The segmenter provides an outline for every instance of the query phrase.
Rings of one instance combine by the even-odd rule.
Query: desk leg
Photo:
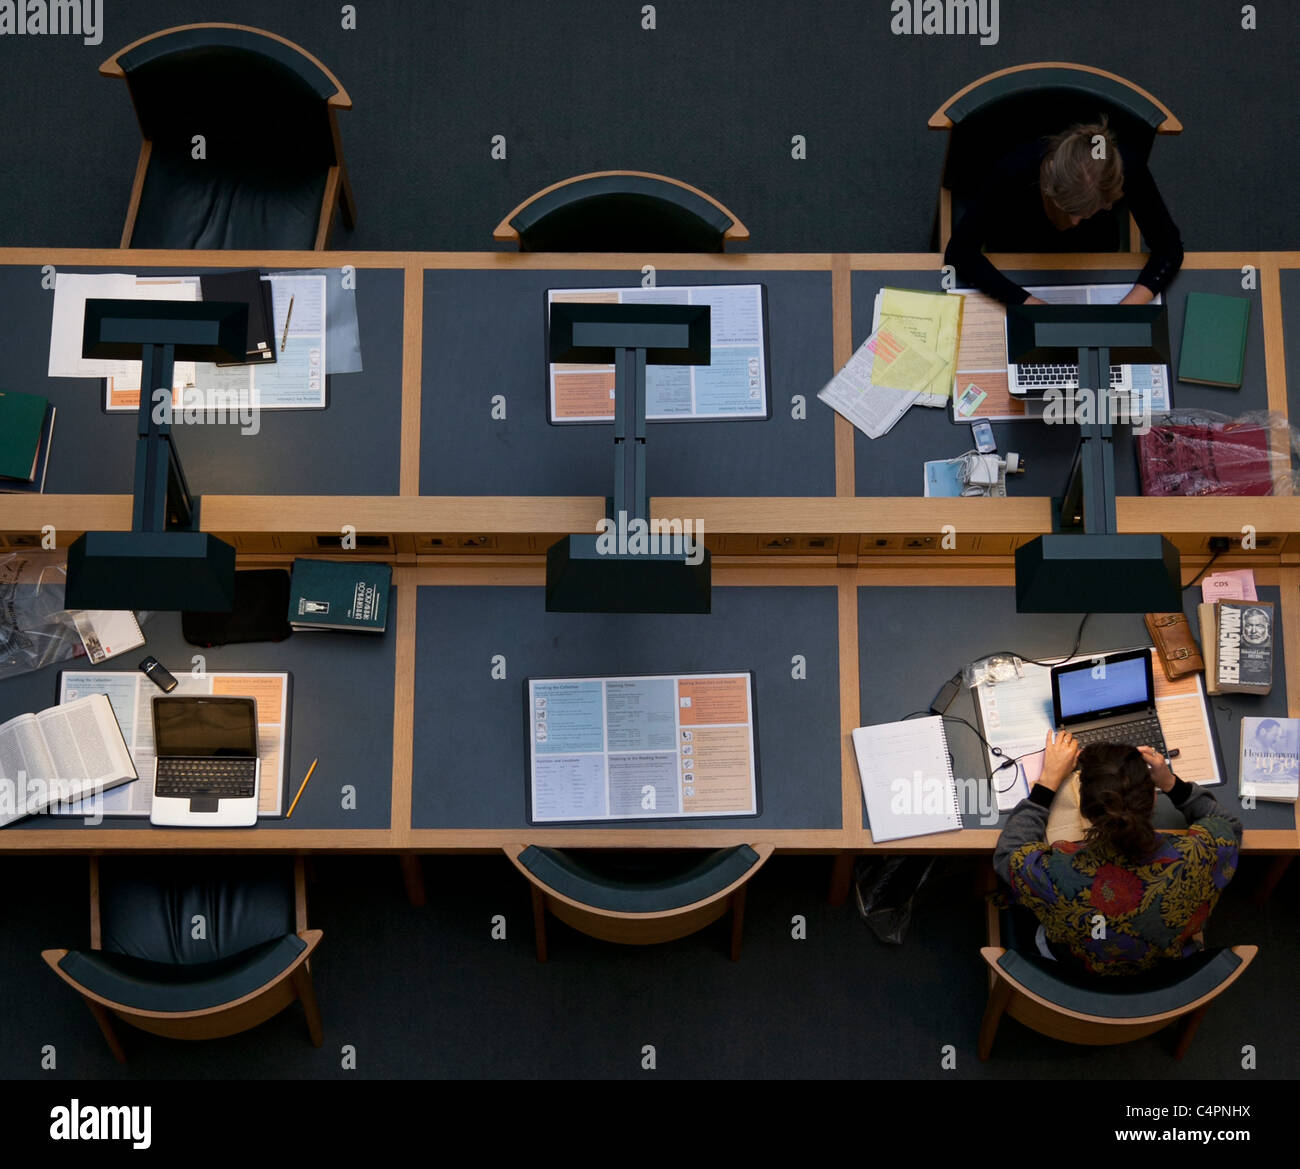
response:
[[[410,905],[415,908],[422,908],[426,903],[426,896],[422,870],[421,857],[417,854],[403,854],[399,857],[406,894]]]
[[[857,854],[853,852],[841,852],[834,858],[828,892],[828,903],[835,907],[842,906],[847,901],[852,882],[854,864]]]
[[[1291,864],[1294,857],[1287,855],[1280,855],[1272,858],[1267,872],[1252,897],[1253,905],[1260,906],[1267,900]]]
[[[85,1000],[98,1024],[117,1062],[126,1063],[126,1056],[112,1023],[110,1013],[103,1005],[88,999]]]

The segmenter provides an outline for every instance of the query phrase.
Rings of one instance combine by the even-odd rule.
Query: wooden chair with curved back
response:
[[[585,854],[518,844],[505,846],[505,854],[530,883],[538,961],[547,961],[546,916],[548,912],[578,931],[594,938],[623,944],[646,945],[676,940],[701,930],[730,911],[732,915],[730,955],[734,962],[740,958],[746,885],[772,854],[773,844],[742,845],[702,854],[697,850],[670,852],[628,849],[599,854]]]
[[[1146,90],[1117,75],[1097,68],[1068,62],[1035,62],[998,70],[968,84],[949,97],[929,119],[928,127],[948,133],[933,243],[943,252],[954,227],[990,165],[1017,143],[1064,130],[1073,124],[1093,122],[1103,112],[1125,150],[1146,159],[1157,134],[1179,134],[1183,127],[1171,111]],[[1130,214],[1120,205],[1105,215],[1114,216],[1117,250],[1139,252],[1140,235]],[[1018,249],[990,241],[989,251]]]
[[[748,240],[749,230],[720,202],[696,187],[666,176],[636,171],[603,171],[576,176],[546,187],[516,206],[495,229],[494,238],[500,242],[517,244],[521,251],[662,252],[723,252],[727,243]]]
[[[1099,977],[1085,984],[1060,972],[1055,962],[1002,946],[1001,914],[990,896],[987,912],[989,943],[980,953],[989,969],[989,995],[979,1034],[978,1053],[980,1060],[988,1060],[1004,1013],[1042,1035],[1079,1045],[1112,1045],[1138,1040],[1181,1021],[1182,1027],[1174,1048],[1174,1055],[1181,1060],[1210,1004],[1239,978],[1258,952],[1257,947],[1248,945],[1213,950],[1171,963],[1149,975]]]
[[[58,976],[84,998],[118,1062],[126,1057],[112,1023],[113,1017],[152,1034],[184,1040],[225,1037],[259,1025],[297,1000],[303,1003],[310,1039],[319,1048],[324,1037],[308,963],[323,934],[307,927],[303,858],[193,857],[175,858],[113,859],[102,867],[97,857],[90,858],[91,934],[89,950],[48,949],[41,956]]]
[[[143,137],[120,246],[162,248],[324,249],[336,209],[350,229],[355,224],[355,204],[343,155],[336,114],[353,104],[342,84],[315,56],[282,36],[247,26],[221,23],[197,23],[166,29],[132,42],[100,65],[100,74],[126,81]]]

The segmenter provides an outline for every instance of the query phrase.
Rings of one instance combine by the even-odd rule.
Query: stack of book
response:
[[[56,408],[43,396],[0,390],[0,492],[15,493],[40,493],[44,488]]]
[[[1274,603],[1256,600],[1252,581],[1247,595],[1231,599],[1209,600],[1215,591],[1210,577],[1203,592],[1204,601],[1197,607],[1201,634],[1202,654],[1205,664],[1206,691],[1210,694],[1240,692],[1268,695],[1272,686],[1274,631]]]

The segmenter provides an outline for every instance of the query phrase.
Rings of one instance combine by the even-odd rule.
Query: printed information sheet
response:
[[[765,419],[769,415],[763,286],[758,284],[606,289],[548,289],[548,318],[551,303],[577,303],[710,305],[711,309],[711,364],[704,366],[648,366],[646,372],[647,420]],[[555,423],[612,421],[614,416],[615,366],[554,363],[549,366],[548,418]]]
[[[746,673],[530,679],[527,686],[531,820],[535,823],[644,818],[757,815],[757,769],[752,674]]]
[[[59,703],[67,703],[91,694],[107,695],[139,778],[102,794],[102,815],[147,816],[151,810],[155,756],[151,698],[163,693],[139,671],[65,671],[61,677]],[[259,816],[281,815],[288,718],[289,674],[252,672],[246,673],[209,673],[197,678],[190,674],[181,674],[171,696],[206,695],[253,697],[256,701],[258,753],[260,760]],[[86,815],[91,809],[86,801],[57,810],[72,815]]]

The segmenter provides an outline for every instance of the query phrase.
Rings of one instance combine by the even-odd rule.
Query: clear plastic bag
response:
[[[1297,482],[1292,460],[1300,454],[1300,431],[1290,425],[1283,414],[1260,410],[1234,417],[1212,411],[1176,410],[1154,421],[1149,432],[1136,436],[1141,488],[1143,496],[1256,496],[1293,493]]]
[[[910,925],[914,898],[928,876],[934,862],[934,857],[914,856],[892,856],[888,857],[860,857],[855,864],[854,877],[855,897],[861,916],[879,939],[887,943],[901,944]]]

